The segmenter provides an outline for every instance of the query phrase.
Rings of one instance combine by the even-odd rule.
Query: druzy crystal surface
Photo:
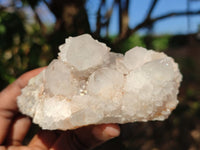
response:
[[[166,119],[178,103],[177,97],[179,85],[182,78],[177,65],[172,58],[162,53],[157,52],[140,47],[133,48],[128,51],[124,55],[116,53],[110,52],[110,48],[104,44],[95,40],[89,34],[85,34],[75,37],[69,37],[64,44],[59,47],[60,51],[58,55],[58,59],[54,59],[40,74],[30,80],[27,86],[22,90],[22,94],[18,98],[17,103],[20,111],[25,114],[33,118],[33,122],[40,125],[44,129],[54,130],[57,129],[64,130],[71,129],[92,124],[113,123],[125,123],[138,121],[161,120]]]

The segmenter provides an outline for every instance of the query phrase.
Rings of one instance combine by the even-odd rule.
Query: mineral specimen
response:
[[[177,65],[174,60],[163,53],[156,52],[152,50],[147,50],[141,47],[135,47],[125,53],[125,55],[109,52],[110,48],[94,39],[87,34],[75,37],[69,37],[64,44],[59,47],[60,51],[58,55],[58,59],[53,60],[46,69],[37,76],[31,79],[26,87],[22,90],[22,94],[18,98],[17,103],[20,111],[25,114],[33,118],[33,122],[40,125],[44,129],[48,129],[52,130],[57,129],[64,130],[71,129],[92,124],[113,123],[123,123],[139,121],[159,120],[163,120],[168,117],[171,112],[176,106],[178,102],[177,99],[178,89],[182,78]]]

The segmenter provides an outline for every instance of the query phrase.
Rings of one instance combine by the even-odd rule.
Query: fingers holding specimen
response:
[[[29,118],[25,116],[19,115],[21,116],[17,116],[12,125],[9,131],[8,135],[6,139],[6,145],[11,145],[18,146],[22,144],[24,138],[28,132],[29,128],[30,128],[31,122],[30,118]]]
[[[101,141],[106,141],[118,136],[119,136],[120,132],[120,127],[116,124],[102,124],[104,125],[99,125],[94,127],[92,131],[92,132],[94,136],[95,137]]]
[[[44,150],[49,150],[53,145],[56,141],[60,135],[55,132],[56,131],[52,131],[42,130],[44,131],[40,131],[37,135],[36,134],[30,142],[28,146],[29,147],[36,148]]]
[[[78,130],[74,130],[75,136],[76,134],[76,139],[78,139],[79,143],[82,143],[82,145],[86,145],[89,149],[90,148],[94,147],[102,143],[115,137],[119,136],[120,132],[120,127],[116,124],[103,124],[101,125],[97,125],[89,126],[77,129]]]

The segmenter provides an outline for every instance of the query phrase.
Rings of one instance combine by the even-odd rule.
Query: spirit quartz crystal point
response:
[[[57,129],[64,130],[71,129],[92,124],[113,123],[123,123],[139,121],[160,120],[166,119],[178,103],[177,99],[178,89],[182,78],[177,65],[172,58],[162,53],[157,52],[140,47],[133,48],[125,53],[125,55],[109,52],[110,48],[104,44],[95,40],[89,34],[85,34],[75,37],[69,37],[64,44],[59,47],[60,51],[58,55],[58,59],[53,60],[46,69],[37,76],[31,79],[26,87],[22,89],[22,93],[17,99],[17,103],[20,111],[25,114],[33,118],[33,122],[40,125],[44,129],[56,130]]]

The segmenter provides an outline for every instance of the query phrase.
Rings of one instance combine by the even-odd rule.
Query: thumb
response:
[[[76,140],[79,145],[83,147],[84,145],[86,150],[87,149],[95,147],[115,137],[119,136],[120,132],[120,128],[119,125],[115,124],[103,124],[101,125],[96,125],[83,127],[78,129],[74,130],[74,134],[76,135]]]

